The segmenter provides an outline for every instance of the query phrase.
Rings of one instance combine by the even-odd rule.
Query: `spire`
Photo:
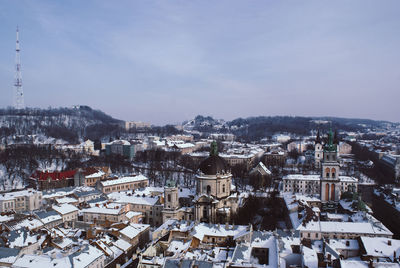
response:
[[[338,145],[339,144],[339,140],[337,132],[337,130],[335,130],[333,139],[333,143]]]
[[[318,128],[317,134],[316,141],[315,139],[315,144],[319,144],[317,143],[321,144],[321,141],[320,132]]]
[[[331,128],[328,134],[328,144],[329,146],[333,145],[333,133]]]
[[[328,134],[328,141],[326,145],[325,146],[325,151],[336,151],[337,149],[335,143],[334,145],[333,133],[331,128]]]
[[[217,143],[214,139],[214,141],[212,141],[210,148],[210,156],[218,156],[218,148]]]

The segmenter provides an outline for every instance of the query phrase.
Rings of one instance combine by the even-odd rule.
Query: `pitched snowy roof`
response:
[[[11,192],[0,194],[0,200],[9,200],[14,199],[18,197],[30,196],[39,192],[33,189],[28,189],[26,190]]]
[[[50,211],[43,211],[35,212],[35,214],[40,220],[43,224],[47,224],[55,221],[62,220],[62,218],[56,211],[52,210]]]
[[[380,257],[385,257],[390,258],[392,262],[393,261],[394,253],[395,251],[397,259],[400,254],[400,240],[376,237],[372,238],[373,237],[361,237],[361,241],[363,245],[366,252],[365,255],[369,256]]]
[[[118,215],[122,213],[123,212],[122,207],[118,208],[107,208],[103,206],[101,207],[94,206],[94,207],[87,208],[80,210],[84,213],[104,214],[113,215]]]
[[[110,186],[120,184],[133,182],[142,181],[148,180],[148,178],[141,174],[133,177],[123,177],[118,179],[103,181],[99,182],[104,186]]]
[[[78,211],[78,208],[70,204],[62,204],[58,206],[57,205],[53,205],[52,208],[57,212],[62,215],[65,215],[73,212]]]
[[[74,268],[83,268],[87,267],[93,262],[97,259],[104,255],[104,253],[100,250],[90,245],[85,245],[84,249],[69,256]]]
[[[120,233],[124,235],[130,239],[132,239],[134,238],[147,229],[151,228],[150,227],[150,225],[144,224],[131,224],[124,228],[125,229],[120,230]]]
[[[204,236],[225,237],[229,237],[227,236],[233,237],[237,234],[241,233],[243,231],[247,230],[248,226],[238,225],[227,225],[229,226],[223,225],[201,223],[197,225],[196,225],[193,230],[193,236],[197,238],[201,241],[203,240]]]
[[[309,221],[306,226],[300,225],[296,230],[303,231],[310,231],[326,233],[350,233],[363,235],[368,234],[373,234],[388,235],[390,236],[394,234],[387,229],[387,228],[382,225],[378,226],[373,224],[369,222],[338,222],[322,221],[318,222],[314,221]]]

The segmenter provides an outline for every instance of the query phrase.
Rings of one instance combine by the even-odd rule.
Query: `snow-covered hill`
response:
[[[29,108],[18,110],[10,108],[6,109],[0,109],[0,133],[1,143],[8,143],[24,142],[31,143],[32,135],[41,134],[48,138],[61,139],[70,142],[77,142],[85,138],[99,138],[111,130],[121,126],[122,121],[113,118],[100,111],[94,110],[87,106],[75,106],[71,108],[53,108],[45,109]]]

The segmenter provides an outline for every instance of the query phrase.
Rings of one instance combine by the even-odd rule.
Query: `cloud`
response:
[[[218,117],[231,118],[241,116],[279,114],[304,115],[327,115],[353,117],[366,117],[398,121],[400,112],[397,104],[400,94],[398,89],[400,56],[398,52],[400,41],[400,19],[396,13],[400,4],[396,1],[388,1],[384,4],[373,1],[339,1],[324,3],[317,1],[300,2],[238,1],[122,1],[118,3],[107,1],[74,1],[67,3],[44,1],[9,2],[0,13],[0,20],[7,27],[0,29],[0,58],[5,59],[0,62],[1,70],[12,64],[12,52],[6,46],[13,47],[15,20],[19,20],[22,31],[22,65],[26,103],[43,107],[60,105],[89,104],[122,119],[149,121],[156,123],[178,122],[198,114],[212,114]],[[0,77],[3,93],[9,93],[12,77],[3,71]],[[0,99],[1,106],[10,105],[9,97]],[[327,100],[334,100],[334,105],[327,105]],[[372,113],[371,102],[375,108]]]

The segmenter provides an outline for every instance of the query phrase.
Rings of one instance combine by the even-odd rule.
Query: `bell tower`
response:
[[[165,188],[164,186],[164,207],[165,209],[174,210],[178,208],[179,206],[178,189],[176,186],[174,181],[169,181],[166,184]]]
[[[318,129],[317,136],[315,142],[315,153],[314,157],[315,161],[315,168],[321,168],[321,161],[323,158],[323,150],[322,141],[320,137],[320,133]]]
[[[337,145],[333,143],[333,134],[330,129],[328,136],[328,143],[324,146],[323,155],[323,160],[321,164],[321,199],[322,202],[335,202],[339,201],[340,185],[339,175],[339,171],[340,165],[337,156]]]

